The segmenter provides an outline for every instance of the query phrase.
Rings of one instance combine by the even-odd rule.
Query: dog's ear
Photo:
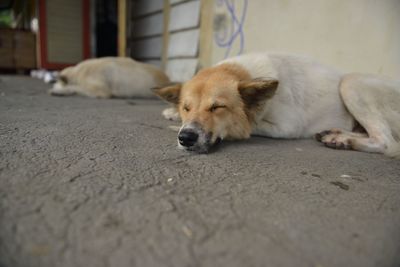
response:
[[[68,79],[66,75],[62,75],[62,74],[58,76],[57,79],[59,81],[63,84],[65,85],[68,84]]]
[[[178,104],[179,103],[179,99],[180,91],[182,87],[182,84],[178,83],[177,84],[173,84],[162,88],[156,88],[152,89],[154,93],[155,94],[162,99],[174,104]]]
[[[238,86],[239,92],[242,98],[246,108],[249,110],[256,110],[265,103],[265,101],[272,97],[275,93],[279,83],[277,79],[256,79],[248,81],[241,81]]]

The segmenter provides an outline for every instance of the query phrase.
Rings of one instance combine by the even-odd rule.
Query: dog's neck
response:
[[[251,75],[244,67],[239,64],[231,63],[224,64],[220,64],[213,67],[207,68],[200,71],[195,77],[196,80],[207,80],[211,78],[217,80],[227,80],[234,81],[238,82],[252,79]]]
[[[250,79],[261,78],[270,78],[277,79],[278,77],[276,69],[275,71],[274,65],[270,56],[266,54],[257,54],[256,58],[253,54],[244,55],[227,59],[217,64],[217,66],[228,65],[235,66],[248,74]]]

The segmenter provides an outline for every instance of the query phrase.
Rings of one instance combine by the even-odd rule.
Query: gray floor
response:
[[[39,81],[21,77],[1,76],[0,81],[0,267],[34,266],[47,267],[54,266],[113,266],[297,266],[325,267],[332,266],[400,266],[400,162],[379,155],[327,149],[313,140],[275,140],[263,138],[252,138],[248,141],[222,144],[219,150],[209,155],[195,155],[176,149],[176,133],[166,128],[172,123],[163,119],[159,114],[166,105],[156,100],[97,100],[80,97],[60,98],[48,96],[45,92],[48,87]]]

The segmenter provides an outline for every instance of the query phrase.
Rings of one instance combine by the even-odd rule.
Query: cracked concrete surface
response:
[[[219,150],[209,155],[190,154],[176,149],[176,133],[167,128],[172,123],[164,120],[160,114],[165,105],[157,100],[97,100],[80,97],[58,98],[45,94],[48,86],[26,77],[0,76],[0,267],[50,266],[105,266],[298,266],[326,267],[335,266],[400,266],[400,162],[379,155],[327,149],[313,140],[276,140],[252,137],[249,141],[222,144]]]

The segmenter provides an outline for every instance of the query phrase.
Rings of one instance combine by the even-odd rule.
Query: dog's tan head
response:
[[[252,79],[247,71],[238,65],[230,64],[222,64],[215,67],[204,69],[197,74],[189,81],[183,84],[178,84],[155,90],[156,94],[163,99],[177,105],[180,116],[182,120],[182,126],[178,135],[178,142],[179,146],[188,150],[204,153],[208,151],[213,145],[224,139],[245,139],[249,137],[255,117],[267,100],[273,96],[278,85],[278,81],[273,79]]]

